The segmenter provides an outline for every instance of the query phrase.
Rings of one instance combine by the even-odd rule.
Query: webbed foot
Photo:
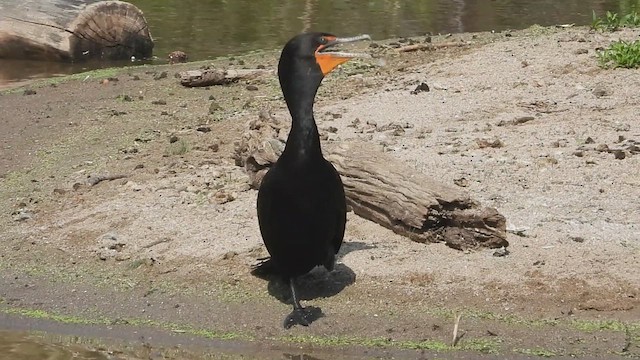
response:
[[[317,307],[310,306],[305,308],[295,308],[285,319],[283,325],[285,329],[288,329],[295,325],[309,326],[313,322],[318,319],[324,316],[321,309]]]

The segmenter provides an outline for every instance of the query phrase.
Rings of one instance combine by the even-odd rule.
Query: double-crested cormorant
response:
[[[278,69],[279,80],[284,97],[292,118],[292,125],[284,151],[262,180],[257,201],[258,220],[263,240],[271,257],[270,264],[290,287],[293,303],[293,311],[285,318],[284,327],[288,328],[296,324],[307,326],[314,319],[311,310],[303,308],[296,293],[295,278],[320,265],[330,271],[334,268],[335,256],[343,241],[346,219],[346,205],[343,185],[339,175],[331,163],[324,159],[321,150],[319,135],[313,115],[314,98],[323,78],[336,67],[359,54],[355,54],[326,51],[330,46],[370,38],[366,35],[342,39],[327,33],[305,33],[294,37],[285,45],[280,58]]]

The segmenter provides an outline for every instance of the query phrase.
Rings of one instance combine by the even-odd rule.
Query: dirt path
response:
[[[255,191],[248,188],[246,174],[232,161],[234,143],[262,109],[286,117],[276,78],[267,76],[246,82],[204,89],[183,89],[173,76],[178,70],[198,68],[202,63],[93,72],[33,86],[0,93],[0,267],[0,310],[7,316],[38,317],[82,333],[81,325],[101,329],[115,325],[140,333],[163,332],[147,343],[158,346],[177,343],[202,345],[202,337],[236,355],[275,349],[274,359],[286,352],[326,357],[366,358],[370,356],[405,358],[443,356],[456,358],[534,356],[640,356],[640,199],[640,157],[635,147],[640,141],[640,74],[634,70],[603,70],[598,67],[594,50],[617,38],[636,38],[640,32],[628,30],[611,34],[592,33],[585,29],[536,28],[506,34],[462,34],[433,41],[468,41],[471,46],[397,54],[390,39],[367,49],[378,57],[373,62],[349,63],[324,81],[317,98],[316,117],[329,142],[358,137],[381,145],[395,157],[444,182],[462,186],[485,205],[496,207],[508,219],[510,247],[505,257],[488,250],[465,254],[438,244],[415,244],[351,213],[337,271],[329,274],[319,271],[308,275],[303,295],[306,304],[320,306],[326,315],[308,328],[281,329],[281,322],[288,311],[280,285],[252,277],[247,271],[256,258],[265,256],[255,217]],[[231,68],[275,67],[278,52],[262,52],[241,57],[215,60],[215,65]],[[462,313],[457,348],[450,347],[455,315]],[[410,94],[422,81],[430,86],[429,92]]]

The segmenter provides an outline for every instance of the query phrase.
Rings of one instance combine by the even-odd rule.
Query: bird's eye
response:
[[[324,45],[327,44],[328,41],[326,37],[325,38],[324,36],[320,38],[320,43]]]

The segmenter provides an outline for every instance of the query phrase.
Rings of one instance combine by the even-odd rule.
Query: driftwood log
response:
[[[121,1],[69,0],[1,0],[0,5],[0,58],[41,60],[52,61],[82,61],[92,59],[118,60],[135,58],[147,58],[152,55],[153,43],[146,21],[141,11],[134,5]]]
[[[194,70],[184,71],[180,73],[180,82],[183,86],[190,87],[201,87],[215,85],[223,85],[243,79],[251,79],[263,74],[273,74],[273,71],[262,69],[246,69],[234,70],[212,69],[206,69],[204,70]]]
[[[454,249],[473,249],[481,247],[495,248],[508,246],[506,239],[506,220],[496,209],[483,207],[461,189],[443,184],[418,172],[389,155],[372,147],[370,143],[349,141],[338,143],[323,143],[323,150],[326,158],[332,162],[342,177],[348,204],[355,214],[377,223],[417,242],[443,242]],[[258,119],[249,122],[249,129],[235,145],[235,160],[237,165],[244,166],[250,177],[252,187],[258,188],[263,177],[282,152],[289,129],[289,124],[263,112]]]

